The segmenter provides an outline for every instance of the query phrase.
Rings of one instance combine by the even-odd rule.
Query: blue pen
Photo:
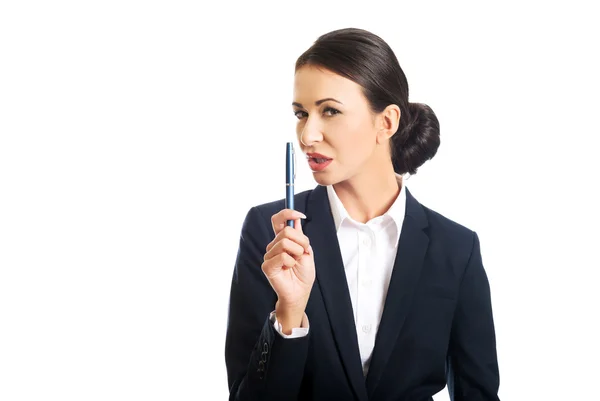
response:
[[[295,168],[295,156],[293,144],[292,142],[287,142],[286,147],[286,195],[285,208],[294,210],[294,190]],[[287,220],[287,226],[293,227],[294,225],[293,220]]]

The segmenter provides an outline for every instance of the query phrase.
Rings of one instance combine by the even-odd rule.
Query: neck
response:
[[[334,184],[335,191],[351,218],[359,222],[365,223],[374,218],[382,215],[389,209],[396,199],[400,192],[400,186],[391,164],[384,174],[377,174],[365,172],[360,173],[349,179],[340,183]]]

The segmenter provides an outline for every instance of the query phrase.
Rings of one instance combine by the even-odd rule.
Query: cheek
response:
[[[333,128],[337,131],[344,132],[346,137],[356,142],[365,143],[371,140],[370,134],[374,128],[368,123],[365,118],[357,117],[355,118],[341,118],[335,122],[335,126],[331,128]]]
[[[361,120],[357,121],[345,121],[336,129],[343,132],[347,142],[356,148],[366,150],[374,143],[375,138],[372,132],[373,128],[369,125],[364,123],[364,121]]]
[[[374,144],[374,137],[371,133],[372,128],[356,122],[340,122],[335,128],[335,135],[331,136],[335,138],[335,144],[332,143],[336,150],[343,159],[344,164],[362,164],[369,156],[372,152]]]

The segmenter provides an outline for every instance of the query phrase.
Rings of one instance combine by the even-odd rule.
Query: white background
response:
[[[492,6],[481,2],[365,2],[215,3],[123,0],[96,2],[1,2],[0,9],[0,400],[226,400],[227,396],[224,345],[229,287],[243,217],[251,206],[284,197],[284,142],[295,139],[291,105],[294,61],[320,34],[348,26],[368,29],[384,38],[395,51],[410,83],[410,101],[429,103],[440,119],[442,144],[437,156],[406,182],[419,201],[479,233],[493,297],[503,400],[599,400],[598,293],[598,158],[599,28],[592,2],[502,2]],[[299,165],[298,191],[316,185],[307,167]],[[445,390],[435,400],[448,400]]]

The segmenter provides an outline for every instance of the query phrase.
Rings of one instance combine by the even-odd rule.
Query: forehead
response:
[[[309,65],[301,67],[295,74],[294,81],[294,101],[301,102],[312,102],[322,98],[331,97],[338,99],[346,104],[343,100],[350,101],[354,98],[363,96],[361,87],[351,80],[326,69]]]

